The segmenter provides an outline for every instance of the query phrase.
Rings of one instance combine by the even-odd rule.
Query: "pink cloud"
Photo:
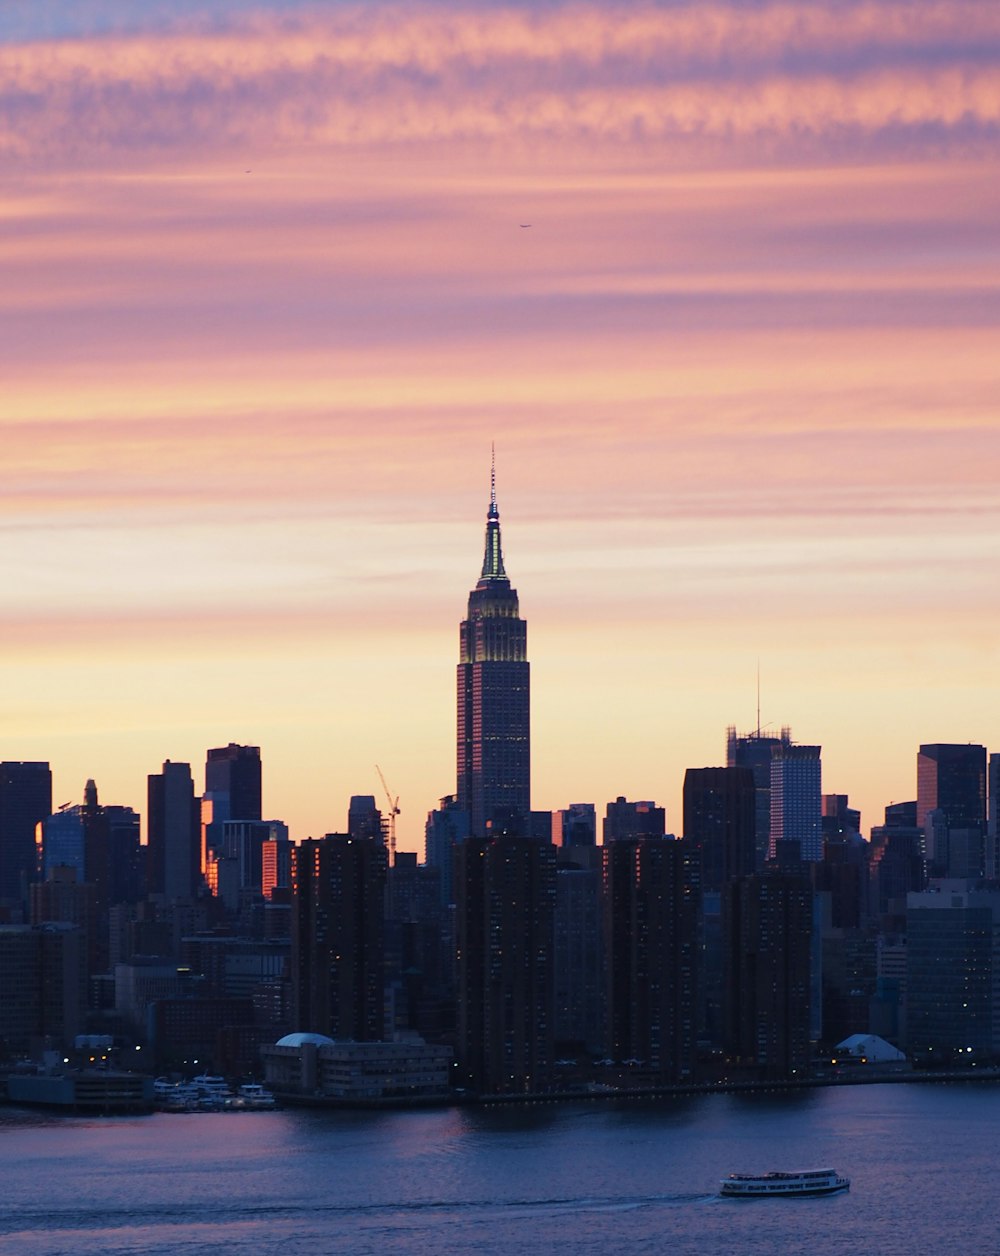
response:
[[[570,4],[538,13],[425,6],[306,12],[284,18],[259,13],[220,31],[182,31],[13,45],[0,48],[0,153],[27,162],[251,147],[255,152],[305,141],[340,147],[462,140],[544,143],[566,140],[654,143],[694,136],[726,141],[762,134],[787,141],[844,130],[862,136],[894,129],[940,128],[954,133],[995,129],[1000,121],[1000,16],[994,6],[968,2],[949,4],[768,5],[751,9],[712,4],[670,9],[622,9]]]

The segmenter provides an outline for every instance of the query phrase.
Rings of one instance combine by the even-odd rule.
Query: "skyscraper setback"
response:
[[[484,559],[479,580],[469,597],[467,617],[460,625],[460,656],[457,679],[457,794],[459,807],[469,814],[471,835],[485,837],[488,825],[499,820],[508,829],[526,826],[530,809],[530,712],[529,667],[526,654],[526,623],[520,617],[517,593],[511,586],[504,567],[494,474],[491,470],[491,490],[487,518]]]

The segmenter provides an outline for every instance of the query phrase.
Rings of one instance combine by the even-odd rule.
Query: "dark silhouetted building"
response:
[[[615,801],[607,803],[606,814],[603,823],[603,841],[605,845],[612,841],[633,840],[648,837],[663,837],[665,833],[665,810],[651,801],[629,801],[620,795]]]
[[[802,873],[769,870],[729,883],[723,897],[726,963],[725,990],[725,1035],[727,1052],[735,1064],[748,1068],[761,1078],[786,1078],[803,1075],[809,1064],[811,1039],[813,904],[809,878]]]
[[[502,832],[493,838],[471,838],[455,847],[457,1026],[457,1056],[463,1084],[483,1094],[540,1092],[551,1088],[554,1040],[554,927],[556,884],[555,848],[551,844]]]
[[[261,821],[262,817],[262,774],[260,748],[230,743],[226,746],[207,750],[205,777],[205,794],[224,804],[224,813],[217,817],[221,820]]]
[[[494,481],[488,508],[484,558],[480,579],[469,597],[467,617],[460,626],[460,659],[457,672],[457,796],[459,808],[469,813],[471,835],[483,838],[491,821],[508,825],[511,817],[520,817],[523,833],[530,808],[530,700],[525,621],[520,618],[517,594],[511,586],[504,567]]]
[[[453,871],[453,851],[458,843],[467,839],[470,834],[468,812],[459,806],[456,796],[446,796],[440,800],[438,809],[428,813],[425,829],[425,862],[430,866],[437,868],[440,874],[440,890],[442,905],[454,904]]]
[[[556,846],[566,849],[573,847],[594,847],[596,843],[597,826],[595,805],[591,803],[572,803],[567,808],[552,812],[552,840]]]
[[[36,825],[52,813],[52,783],[48,762],[1,762],[0,767],[0,905],[25,907],[28,899],[28,885],[41,877],[36,844]]]
[[[621,838],[604,842],[603,895],[607,1027],[605,1047],[609,1057],[620,1063],[640,1064],[669,1082],[690,1079],[694,1066],[698,1027],[697,980],[698,949],[698,904],[691,849],[685,842],[661,837]]]
[[[555,1038],[559,1054],[576,1053],[582,1050],[602,1054],[604,1039],[604,985],[601,877],[597,867],[581,867],[564,862],[562,856],[573,849],[589,852],[592,847],[562,847],[557,868],[554,944],[555,1016]]]
[[[294,1019],[298,1030],[336,1038],[378,1042],[384,1038],[384,901],[388,853],[380,840],[330,833],[323,838],[305,840],[292,851],[292,962]]]
[[[1000,897],[1000,893],[972,888],[968,881],[942,880],[923,893],[911,893],[907,898],[906,993],[906,1051],[922,1061],[968,1065],[1000,1056]]]
[[[168,900],[185,900],[194,898],[199,892],[202,882],[200,810],[195,794],[190,765],[166,760],[161,773],[148,775],[148,830],[148,888],[150,893],[164,896]]]
[[[348,832],[352,837],[383,840],[382,814],[376,804],[375,796],[369,795],[355,795],[350,798],[348,813]]]
[[[985,859],[987,755],[982,745],[934,743],[920,746],[917,761],[917,822],[925,831],[926,849],[931,875],[948,876],[957,871],[954,865],[961,860],[963,876],[970,864],[976,869],[971,876],[982,876]],[[956,858],[952,859],[952,834],[955,834]]]
[[[752,874],[756,869],[755,830],[756,788],[752,769],[744,767],[687,768],[683,789],[683,835],[699,855],[701,888],[704,893],[720,892],[730,878]]]

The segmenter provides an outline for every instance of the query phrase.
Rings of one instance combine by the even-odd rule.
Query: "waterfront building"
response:
[[[1000,892],[976,888],[972,882],[952,879],[932,881],[927,891],[907,895],[906,990],[906,1046],[909,1054],[925,1062],[971,1064],[1000,1055]]]
[[[34,1054],[44,1047],[65,1051],[83,1027],[86,1004],[86,946],[83,930],[70,923],[50,921],[33,925],[0,925],[0,1047],[11,1057]]]
[[[459,808],[468,813],[471,835],[484,838],[491,822],[507,828],[516,816],[520,832],[526,832],[530,805],[530,692],[525,621],[520,618],[518,598],[505,571],[494,476],[491,472],[491,491],[487,517],[484,559],[478,583],[469,595],[467,615],[460,625],[460,659],[457,670],[457,798]]]
[[[13,908],[16,913],[25,907],[28,897],[28,884],[41,878],[36,840],[36,826],[52,813],[52,785],[50,768],[48,762],[1,762],[0,767],[0,908]]]
[[[690,1079],[694,1065],[698,1026],[698,914],[696,860],[688,843],[662,837],[619,838],[604,842],[603,897],[606,980],[606,1054],[617,1062],[640,1064],[666,1082]]]
[[[812,1021],[813,894],[805,873],[772,869],[730,882],[723,896],[725,951],[724,1013],[726,1048],[732,1062],[750,1069],[760,1078],[802,1077],[809,1064]]]
[[[450,1077],[453,1055],[451,1047],[427,1044],[414,1034],[388,1042],[357,1042],[337,1041],[325,1035],[296,1031],[261,1049],[266,1085],[279,1097],[348,1103],[424,1103],[447,1099],[450,1094]]]
[[[556,883],[555,847],[546,842],[502,832],[493,837],[469,839],[455,847],[457,1028],[456,1034],[459,1069],[464,1085],[479,1093],[528,1093],[548,1090],[552,1080],[554,1037],[554,926]]]
[[[387,869],[387,851],[380,839],[328,833],[324,838],[304,840],[292,851],[292,970],[294,1021],[302,1030],[362,1041],[376,1041],[384,1038],[384,897]]]

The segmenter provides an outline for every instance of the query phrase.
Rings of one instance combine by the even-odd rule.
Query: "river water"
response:
[[[962,1256],[1000,1253],[996,1188],[1000,1163],[1000,1083],[866,1086],[773,1094],[382,1113],[342,1113],[308,1110],[91,1119],[46,1116],[0,1108],[0,1251],[5,1256],[116,1256],[143,1252],[155,1256],[318,1256],[325,1253],[494,1256],[748,1253],[894,1256],[946,1251]],[[729,1171],[832,1167],[852,1178],[851,1192],[829,1198],[743,1202],[717,1198],[718,1179]]]

